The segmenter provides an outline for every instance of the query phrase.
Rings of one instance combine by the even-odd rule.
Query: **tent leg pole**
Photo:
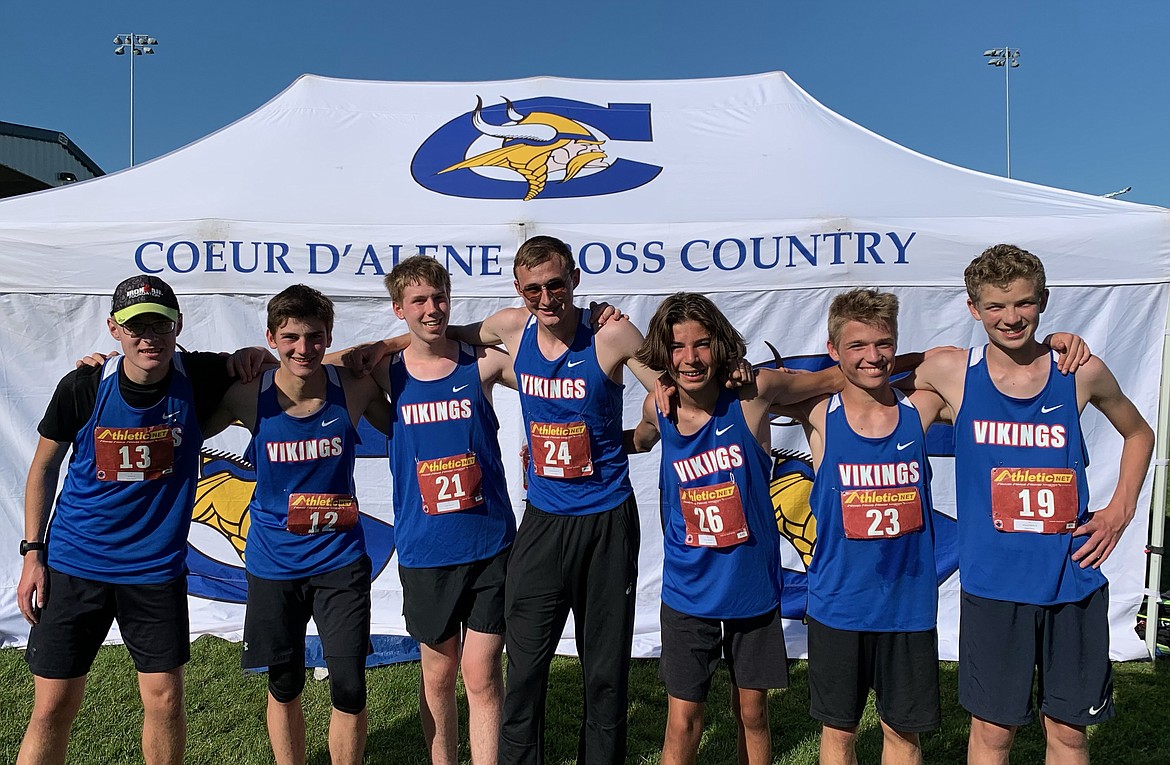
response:
[[[1149,543],[1150,550],[1148,563],[1145,643],[1151,660],[1155,659],[1159,618],[1160,593],[1166,511],[1168,443],[1166,438],[1170,432],[1170,342],[1170,312],[1168,312],[1166,334],[1163,341],[1162,367],[1162,383],[1160,387],[1156,439],[1152,512],[1150,520]]]

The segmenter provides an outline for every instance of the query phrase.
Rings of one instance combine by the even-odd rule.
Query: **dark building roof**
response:
[[[104,171],[64,134],[60,132],[0,121],[0,198],[42,190],[103,175]]]

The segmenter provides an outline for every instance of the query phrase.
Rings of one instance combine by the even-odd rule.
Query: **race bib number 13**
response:
[[[293,534],[302,535],[344,531],[354,528],[358,519],[358,506],[355,498],[350,495],[306,493],[293,493],[289,495],[287,530]]]
[[[583,477],[593,475],[589,429],[584,421],[567,423],[546,423],[532,422],[530,428],[530,457],[536,476],[563,479]]]
[[[417,461],[416,469],[424,513],[428,515],[438,515],[470,509],[483,503],[482,484],[482,472],[474,453],[469,452],[461,455]]]
[[[726,482],[709,486],[680,488],[680,503],[685,525],[685,544],[694,547],[729,547],[747,541],[750,537],[750,531],[747,525],[738,488],[734,482]]]
[[[887,539],[899,537],[905,534],[915,532],[923,528],[923,515],[921,499],[916,486],[882,489],[862,489],[841,491],[840,497],[843,523],[846,538],[860,540]]]
[[[133,482],[158,479],[173,472],[174,454],[174,438],[169,426],[116,428],[99,426],[94,432],[96,476],[99,481]]]
[[[1003,532],[1062,533],[1076,530],[1079,500],[1075,470],[1067,468],[1019,468],[997,467],[991,470],[991,494],[992,518],[995,528]]]

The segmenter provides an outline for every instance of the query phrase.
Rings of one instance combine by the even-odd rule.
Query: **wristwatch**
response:
[[[21,556],[25,556],[29,551],[41,551],[45,550],[45,543],[40,541],[30,541],[21,539],[19,546],[19,552]]]

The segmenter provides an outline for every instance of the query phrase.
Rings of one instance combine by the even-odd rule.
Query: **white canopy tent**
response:
[[[22,488],[41,414],[57,380],[81,354],[111,347],[104,320],[115,283],[138,272],[157,273],[178,291],[186,318],[180,343],[197,349],[228,349],[261,342],[265,299],[295,281],[312,284],[338,301],[335,347],[399,332],[380,281],[400,258],[421,253],[441,259],[452,273],[457,323],[516,303],[509,268],[517,244],[540,233],[570,242],[583,272],[581,296],[612,300],[643,327],[662,296],[682,289],[710,294],[747,337],[753,360],[765,360],[764,339],[790,358],[824,353],[824,317],[833,294],[854,286],[878,286],[902,297],[901,348],[983,343],[981,329],[966,313],[961,271],[986,245],[1015,242],[1046,260],[1053,296],[1044,326],[1083,334],[1151,423],[1157,416],[1170,291],[1170,211],[978,174],[915,153],[858,127],[815,101],[781,72],[725,79],[649,82],[582,81],[547,78],[485,83],[399,83],[344,81],[306,75],[253,114],[176,152],[117,174],[0,203],[0,302],[9,318],[0,329],[8,359],[0,399],[0,425],[9,447],[0,459],[0,544],[13,551],[22,535]],[[192,630],[235,638],[240,630],[239,554],[223,523],[198,518],[192,534],[193,573],[210,582],[192,598]],[[1135,519],[1106,568],[1111,584],[1112,654],[1118,660],[1148,655],[1132,629],[1142,597],[1151,490],[1147,480]],[[404,635],[390,526],[393,516],[384,459],[360,460],[361,507],[379,531],[374,631]],[[632,459],[644,528],[635,653],[655,654],[661,554],[654,454]],[[1100,415],[1085,412],[1095,502],[1108,498],[1116,477],[1120,440]],[[208,493],[246,490],[238,462],[244,437],[237,432],[211,442],[204,477]],[[21,560],[0,555],[0,644],[23,645],[27,629],[14,604]],[[939,637],[944,658],[957,651],[957,576],[944,582]],[[521,439],[515,398],[498,396],[504,454],[514,453]],[[953,517],[953,483],[944,453],[935,469],[940,513]],[[643,394],[631,377],[626,392],[626,421],[634,423]],[[803,652],[803,630],[796,621],[786,623],[792,652]],[[518,513],[521,507],[518,460],[506,460]],[[783,557],[798,582],[804,563],[793,547]],[[804,449],[778,428],[777,447]],[[1156,532],[1160,535],[1164,486],[1159,483]]]

